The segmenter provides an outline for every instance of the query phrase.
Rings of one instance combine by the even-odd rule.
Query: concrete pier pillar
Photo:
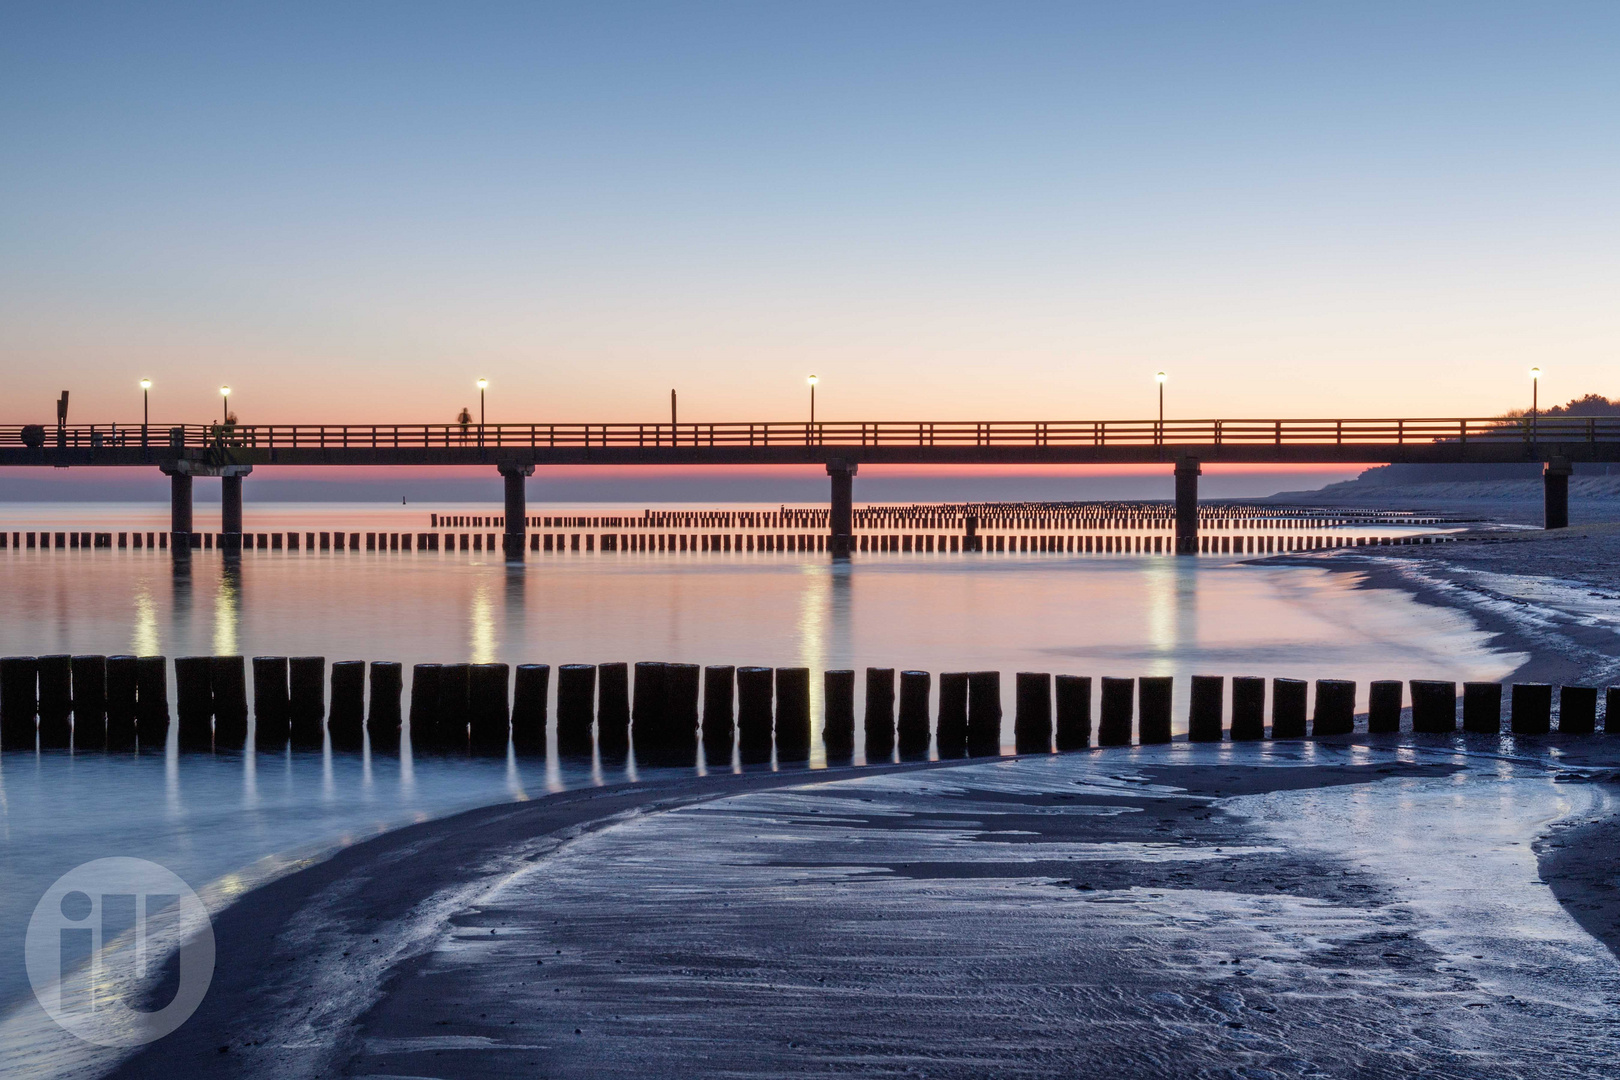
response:
[[[243,519],[242,502],[243,472],[231,471],[221,475],[221,545],[226,552],[240,552],[242,545],[242,531]]]
[[[1198,554],[1198,479],[1201,469],[1197,460],[1192,458],[1180,458],[1175,465],[1175,550],[1177,554]]]
[[[505,464],[498,467],[504,481],[505,495],[505,523],[503,537],[504,557],[509,561],[524,561],[526,545],[526,479],[533,474],[534,465],[525,466]]]
[[[193,478],[188,472],[174,471],[168,474],[171,480],[171,529],[170,548],[175,557],[188,557],[190,550],[190,535],[193,530]]]
[[[1546,464],[1544,472],[1544,527],[1548,530],[1566,528],[1569,523],[1568,498],[1569,479],[1573,469],[1569,461],[1562,459],[1554,459]]]
[[[827,462],[826,469],[831,479],[831,505],[829,550],[835,556],[848,556],[853,548],[852,482],[857,470],[856,463],[841,461]]]

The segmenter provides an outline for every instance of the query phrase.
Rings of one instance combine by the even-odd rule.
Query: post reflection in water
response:
[[[241,563],[239,559],[222,560],[220,577],[215,596],[213,634],[213,656],[232,656],[238,654],[243,578]]]
[[[800,568],[803,577],[796,630],[796,665],[810,669],[811,675],[809,686],[811,717],[810,767],[816,768],[826,767],[826,756],[822,735],[824,715],[824,688],[820,673],[828,667],[827,633],[832,601],[831,575],[828,565],[806,563]]]
[[[467,619],[468,644],[470,663],[477,664],[495,662],[498,648],[493,597],[494,586],[487,577],[481,577],[475,584],[470,600]]]

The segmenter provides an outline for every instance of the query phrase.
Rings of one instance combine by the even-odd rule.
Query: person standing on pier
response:
[[[465,445],[467,441],[468,429],[472,419],[469,408],[464,407],[461,411],[456,419],[461,428],[461,443]]]

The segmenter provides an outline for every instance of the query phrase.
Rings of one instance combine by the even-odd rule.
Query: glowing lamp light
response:
[[[819,380],[818,376],[814,375],[810,375],[807,379],[808,384],[813,387],[818,384]]]
[[[1156,373],[1155,380],[1157,383],[1162,384],[1167,381],[1167,374],[1162,371]]]
[[[220,394],[224,397],[228,397],[231,392],[231,388],[227,385],[222,385],[219,389]]]
[[[149,390],[152,385],[152,381],[149,379],[142,379],[139,383],[140,388],[144,390]]]
[[[478,379],[476,384],[478,389],[483,390],[487,389],[489,384],[488,380],[484,378]]]

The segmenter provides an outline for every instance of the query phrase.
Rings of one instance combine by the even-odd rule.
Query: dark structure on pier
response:
[[[673,465],[779,464],[824,465],[832,483],[828,550],[837,557],[851,552],[853,481],[860,464],[1082,464],[1161,463],[1175,472],[1177,552],[1198,551],[1197,491],[1203,463],[1539,463],[1544,469],[1546,528],[1567,527],[1569,478],[1575,463],[1620,462],[1620,416],[1563,416],[1533,418],[1313,420],[651,424],[504,424],[500,425],[182,426],[57,425],[48,439],[44,425],[0,427],[0,466],[155,466],[171,477],[173,552],[184,557],[193,542],[191,500],[193,477],[219,477],[223,487],[223,541],[227,551],[239,550],[242,536],[241,483],[255,465],[342,466],[493,466],[504,479],[506,508],[503,546],[508,559],[524,558],[527,480],[538,466],[574,464]]]

